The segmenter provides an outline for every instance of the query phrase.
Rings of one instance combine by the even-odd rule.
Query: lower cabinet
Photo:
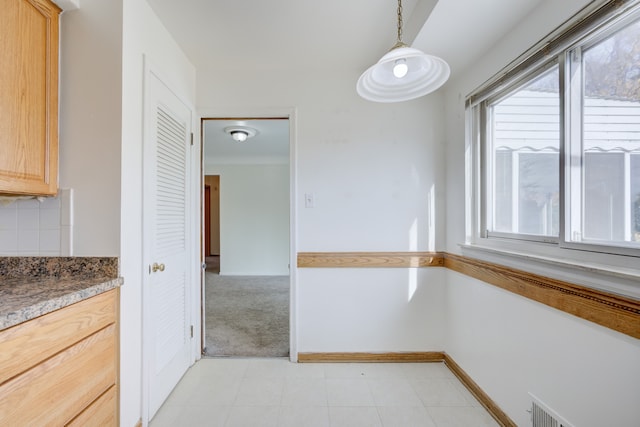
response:
[[[10,328],[0,332],[0,425],[70,426],[118,426],[118,288],[104,293]]]

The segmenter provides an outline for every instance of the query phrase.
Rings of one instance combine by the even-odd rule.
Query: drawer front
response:
[[[0,384],[22,372],[26,371],[39,363],[110,324],[115,323],[117,288],[104,293],[10,328],[0,332]]]
[[[114,427],[118,425],[118,421],[116,419],[117,413],[117,399],[116,386],[114,385],[67,425],[67,427]]]
[[[71,420],[107,390],[116,383],[116,326],[111,325],[58,354],[28,371],[0,385],[0,425],[31,425],[35,426],[54,425],[63,425]]]

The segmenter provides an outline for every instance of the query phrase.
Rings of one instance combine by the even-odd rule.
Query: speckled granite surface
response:
[[[117,277],[118,267],[118,258],[90,257],[0,257],[0,331],[7,328],[72,304],[122,285],[122,279]]]
[[[116,278],[118,273],[118,257],[0,257],[0,278],[25,278],[48,277],[68,278],[81,276],[84,277],[101,277]]]

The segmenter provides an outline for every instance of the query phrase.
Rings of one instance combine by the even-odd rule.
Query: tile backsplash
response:
[[[39,198],[12,200],[8,198],[0,198],[0,256],[71,256],[73,251],[72,244],[73,218],[73,189],[60,189],[56,197]]]

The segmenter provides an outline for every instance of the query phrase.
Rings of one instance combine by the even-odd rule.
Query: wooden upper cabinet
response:
[[[58,186],[58,82],[59,8],[48,0],[3,0],[0,17],[0,194],[56,195]]]

